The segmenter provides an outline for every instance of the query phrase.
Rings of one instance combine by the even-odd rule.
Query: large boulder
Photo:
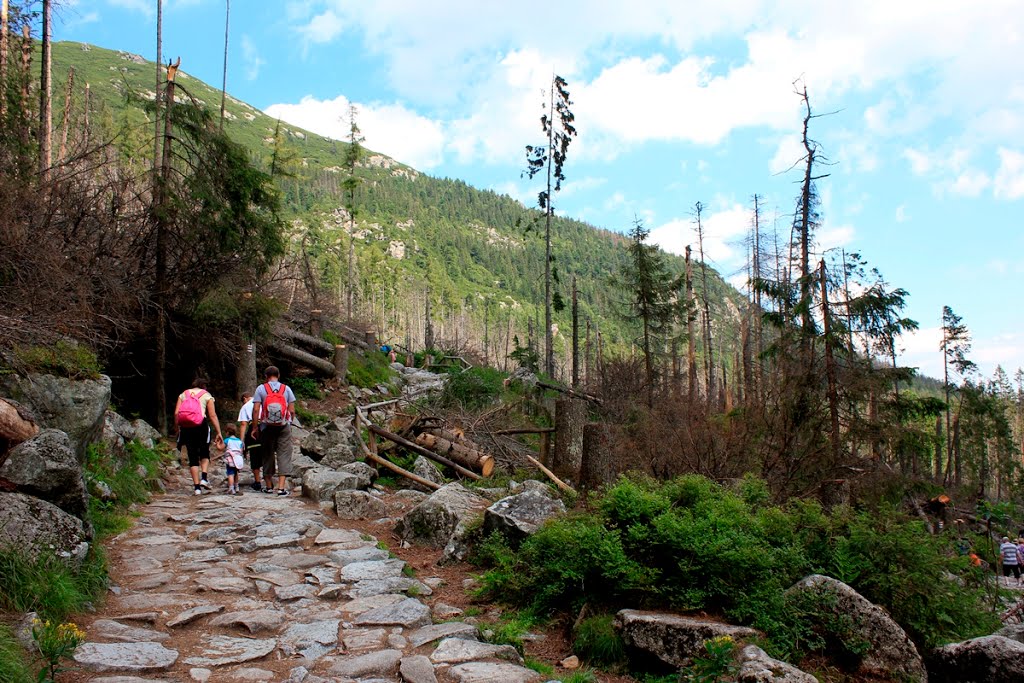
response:
[[[740,667],[736,677],[736,683],[817,683],[817,678],[787,663],[774,659],[756,645],[747,645],[740,653],[739,661]]]
[[[387,516],[387,511],[385,505],[380,499],[365,491],[357,490],[342,490],[334,493],[334,505],[337,516],[342,519],[377,519]]]
[[[89,535],[82,521],[48,502],[22,493],[0,493],[0,510],[4,511],[0,525],[0,548],[14,547],[34,558],[45,549],[51,549],[59,556],[78,561],[83,560],[87,552]]]
[[[38,497],[81,519],[87,519],[88,495],[81,465],[77,459],[68,435],[56,429],[45,429],[34,437],[17,445],[10,451],[7,458],[0,466],[0,476],[15,484],[18,491]]]
[[[138,441],[144,446],[148,448],[153,448],[161,436],[160,432],[147,422],[141,419],[134,419],[131,423],[134,433],[134,439]]]
[[[333,507],[335,493],[342,490],[356,490],[366,488],[370,486],[369,478],[363,475],[320,467],[305,470],[302,476],[302,491],[303,495],[319,503]]]
[[[465,539],[490,502],[486,499],[466,489],[460,483],[450,483],[437,490],[421,503],[405,514],[396,527],[396,531],[403,540],[417,542],[432,546],[446,548],[441,560],[463,560],[469,548]]]
[[[355,461],[358,454],[351,428],[345,419],[338,417],[314,429],[306,436],[299,441],[302,454],[329,467],[336,468]]]
[[[0,377],[0,392],[30,407],[38,417],[39,427],[59,429],[67,433],[70,438],[79,461],[84,459],[87,446],[98,439],[102,432],[105,413],[110,403],[111,393],[111,379],[105,375],[93,380],[75,380],[47,375],[32,374],[25,376],[11,374]]]
[[[446,483],[445,479],[439,468],[433,462],[422,456],[417,456],[413,466],[412,473],[422,478],[442,486]],[[417,482],[410,482],[410,489],[429,493],[437,489],[431,488]]]
[[[810,627],[829,640],[837,640],[856,645],[863,651],[851,673],[866,676],[876,675],[893,676],[912,681],[926,681],[927,676],[923,660],[914,644],[903,629],[880,607],[870,602],[845,583],[824,575],[811,575],[803,579],[785,592],[786,601],[810,622]]]
[[[652,656],[669,666],[676,668],[689,665],[694,657],[705,654],[704,641],[719,637],[730,637],[737,641],[745,641],[760,635],[753,629],[673,614],[626,609],[617,613],[614,624],[631,656],[642,662],[648,662]]]
[[[927,661],[929,680],[933,683],[1002,683],[1012,681],[1024,681],[1024,644],[1012,639],[997,635],[991,635],[939,647],[932,652]]]
[[[105,411],[100,441],[106,448],[108,454],[116,457],[124,453],[126,444],[130,442],[136,438],[136,431],[131,422],[114,411]]]
[[[531,489],[519,494],[503,498],[492,505],[486,510],[484,518],[484,529],[486,533],[497,531],[514,540],[521,540],[534,533],[549,519],[565,512],[565,506],[563,502],[542,491]]]

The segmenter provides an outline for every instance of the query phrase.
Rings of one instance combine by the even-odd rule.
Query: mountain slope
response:
[[[422,343],[425,300],[429,296],[438,337],[452,343],[470,340],[477,348],[486,335],[490,343],[488,356],[502,358],[513,334],[525,343],[529,322],[542,318],[544,244],[538,232],[521,228],[541,215],[506,196],[476,189],[459,180],[432,178],[383,155],[367,151],[357,172],[363,182],[357,192],[357,244],[362,316],[375,322],[386,341]],[[226,106],[226,131],[250,151],[255,162],[267,168],[276,143],[289,175],[278,179],[296,247],[306,234],[306,248],[322,279],[325,308],[344,285],[347,213],[342,208],[342,156],[347,145],[277,121],[229,95]],[[56,43],[53,52],[55,93],[61,93],[70,65],[76,69],[75,110],[81,112],[83,81],[91,83],[90,117],[105,134],[114,137],[123,154],[144,164],[152,155],[152,126],[142,106],[154,97],[155,65],[138,56],[77,43]],[[553,227],[553,250],[561,295],[568,303],[573,276],[578,282],[581,328],[588,319],[601,332],[606,349],[628,350],[636,331],[615,312],[624,296],[608,287],[608,279],[624,262],[626,237],[576,220],[556,218]],[[735,339],[737,313],[744,304],[742,296],[709,269],[709,293],[719,337]],[[220,91],[179,71],[177,99],[219,110]],[[569,308],[554,316],[560,331],[555,352],[564,356],[571,333]],[[672,271],[682,273],[683,259],[670,256]],[[57,112],[54,125],[59,126],[63,115]]]

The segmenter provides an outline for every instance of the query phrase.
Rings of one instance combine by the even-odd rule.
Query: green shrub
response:
[[[505,644],[513,646],[522,654],[524,650],[524,638],[536,624],[537,620],[532,614],[526,612],[505,614],[501,619],[488,627],[490,634],[486,639],[493,644]]]
[[[617,667],[625,662],[626,656],[624,643],[614,628],[614,614],[603,614],[584,619],[577,627],[574,634],[573,651],[584,661],[592,665],[608,669]]]
[[[126,445],[126,460],[116,462],[100,444],[92,444],[88,447],[84,464],[84,473],[87,481],[101,481],[110,487],[115,499],[111,501],[103,501],[95,497],[89,497],[89,514],[97,535],[100,539],[126,531],[131,526],[131,518],[126,509],[133,504],[147,502],[156,480],[160,474],[161,462],[175,457],[169,452],[148,448],[134,441]],[[140,467],[145,471],[145,477],[138,476]]]
[[[561,677],[562,683],[595,683],[599,680],[595,673],[589,669],[581,668]]]
[[[311,429],[328,422],[330,418],[328,415],[317,413],[305,408],[300,404],[295,405],[295,414],[304,428]]]
[[[50,552],[41,552],[33,558],[19,548],[9,547],[0,549],[0,610],[12,612],[36,612],[44,619],[63,621],[71,614],[82,611],[105,593],[107,582],[105,554],[99,544],[94,544],[81,566],[77,567]]]
[[[380,384],[388,385],[394,377],[394,371],[390,367],[387,355],[379,352],[349,354],[348,373],[347,378],[350,385],[362,388],[372,388]]]
[[[27,371],[76,379],[98,379],[101,369],[96,354],[86,347],[73,342],[60,340],[51,346],[15,347],[15,358]]]
[[[503,389],[503,381],[507,375],[493,368],[479,368],[475,367],[464,370],[455,370],[449,373],[448,380],[441,395],[440,400],[443,405],[461,407],[468,410],[475,410],[483,408],[494,402],[500,395]]]
[[[289,385],[292,389],[296,397],[301,399],[322,400],[324,396],[316,380],[305,377],[294,377],[289,380]]]
[[[21,646],[11,628],[0,621],[0,683],[24,683],[28,681],[32,681],[35,677],[29,666],[30,656]]]

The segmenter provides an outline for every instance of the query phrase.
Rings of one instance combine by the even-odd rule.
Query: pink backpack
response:
[[[205,413],[203,405],[200,399],[208,393],[201,389],[194,394],[191,389],[183,393],[178,412],[177,419],[178,425],[182,427],[196,427],[202,425],[205,418]]]

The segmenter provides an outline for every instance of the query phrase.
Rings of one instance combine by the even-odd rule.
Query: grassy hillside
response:
[[[422,300],[428,291],[437,320],[460,318],[460,325],[440,323],[442,335],[450,339],[454,329],[480,338],[485,307],[493,329],[509,329],[525,337],[526,321],[542,318],[543,282],[543,243],[539,233],[523,229],[540,215],[507,196],[476,189],[459,180],[433,178],[385,156],[367,150],[357,173],[363,180],[357,193],[357,250],[365,313],[382,327],[385,337],[401,342],[422,315]],[[318,238],[308,243],[327,292],[336,292],[344,275],[345,215],[341,208],[342,156],[345,144],[278,122],[253,107],[228,96],[226,129],[234,139],[249,149],[255,162],[268,168],[276,139],[286,175],[278,179],[287,213],[296,229],[295,244],[303,231],[312,230]],[[114,138],[124,154],[144,165],[152,154],[152,128],[143,105],[154,97],[155,65],[138,56],[73,42],[56,43],[53,53],[55,93],[62,93],[69,66],[75,67],[75,109],[82,112],[84,83],[91,84],[91,117],[103,134]],[[609,348],[627,349],[636,332],[614,311],[621,295],[608,287],[608,278],[624,262],[626,241],[621,235],[570,219],[555,218],[553,249],[561,282],[557,289],[568,303],[572,277],[578,281],[581,325],[589,318],[600,329]],[[733,320],[743,298],[711,270],[709,280],[714,316],[724,337],[733,338]],[[215,111],[219,109],[220,91],[184,73],[179,73],[179,100],[191,99]],[[569,308],[555,316],[561,332],[555,350],[561,353],[571,324]],[[670,257],[672,270],[683,272],[682,258]],[[63,97],[56,96],[55,109],[62,109]],[[63,114],[57,110],[54,125],[59,127]]]

